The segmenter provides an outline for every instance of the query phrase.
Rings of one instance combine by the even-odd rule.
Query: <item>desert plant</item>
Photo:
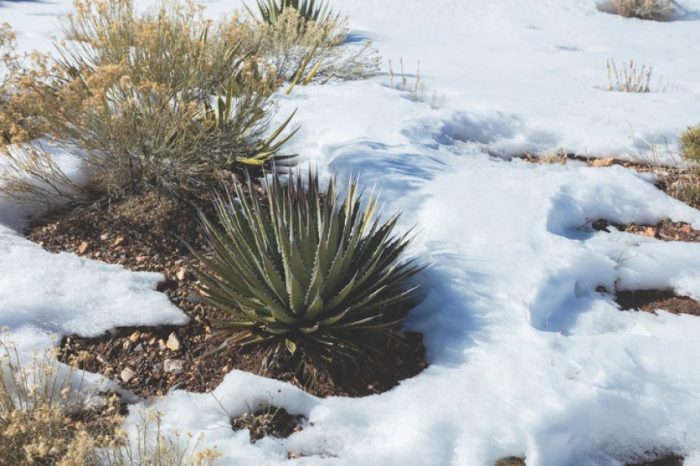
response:
[[[152,191],[179,199],[197,198],[210,190],[212,184],[228,180],[231,174],[264,167],[270,170],[289,162],[292,156],[278,153],[288,138],[280,136],[290,123],[291,116],[267,137],[268,121],[274,107],[271,96],[279,84],[276,76],[259,66],[243,34],[237,34],[229,24],[225,32],[200,16],[199,11],[193,4],[167,0],[153,13],[136,14],[131,0],[78,2],[75,13],[68,18],[66,36],[71,40],[57,43],[59,59],[50,77],[37,86],[50,132],[60,144],[79,147],[91,177],[87,192],[112,198]],[[12,178],[2,189],[24,194],[35,192],[45,197],[53,192],[42,188],[65,184],[65,177],[56,178],[60,171],[49,154],[33,149],[29,151],[7,151],[11,169],[2,178]],[[44,168],[39,174],[21,167]],[[221,96],[212,104],[212,94]]]
[[[636,93],[648,93],[652,91],[650,86],[653,69],[651,66],[642,65],[641,69],[632,59],[619,70],[613,58],[607,61],[608,91]]]
[[[218,454],[215,450],[199,449],[199,441],[183,441],[179,435],[166,433],[161,426],[160,413],[147,413],[137,425],[133,434],[129,435],[120,427],[123,421],[117,396],[99,394],[99,386],[90,386],[82,380],[71,366],[62,366],[56,361],[56,350],[38,350],[30,357],[22,357],[7,331],[3,330],[0,342],[0,453],[0,466],[33,465],[77,466],[212,466]]]
[[[612,0],[602,5],[603,10],[626,17],[631,17],[648,20],[661,21],[667,21],[672,20],[676,12],[677,4],[672,0]]]
[[[679,140],[681,147],[681,155],[688,161],[700,164],[700,125],[690,126],[680,137]]]
[[[317,82],[325,82],[332,78],[347,79],[357,79],[375,75],[379,67],[379,55],[370,42],[356,45],[343,45],[348,33],[347,18],[336,15],[322,22],[307,22],[295,8],[284,8],[272,23],[263,21],[241,22],[234,18],[226,23],[232,30],[230,35],[246,37],[246,42],[258,44],[258,57],[261,63],[268,65],[279,78],[297,84],[307,84],[313,80]]]
[[[184,436],[176,432],[166,432],[162,426],[163,413],[151,411],[144,412],[130,435],[120,430],[119,442],[98,452],[99,464],[107,466],[213,466],[220,454],[216,449],[200,449],[201,436],[194,438],[190,435]]]
[[[350,183],[345,197],[341,200],[333,180],[322,193],[317,175],[309,172],[308,177],[293,174],[286,185],[277,176],[264,186],[260,198],[246,194],[254,188],[237,182],[231,195],[217,197],[215,204],[219,224],[200,214],[211,255],[194,252],[201,263],[198,273],[204,300],[226,312],[229,317],[221,327],[232,332],[230,341],[239,344],[264,344],[277,356],[286,348],[288,355],[313,359],[317,354],[328,362],[340,354],[354,358],[364,349],[371,349],[376,342],[372,337],[396,335],[397,326],[410,308],[415,289],[406,284],[420,269],[413,261],[398,262],[409,243],[408,235],[392,236],[398,215],[383,223],[373,218],[376,208],[376,199],[363,201],[356,181]]]
[[[0,146],[31,140],[46,131],[46,122],[42,115],[42,102],[34,87],[34,83],[47,73],[47,57],[38,53],[21,55],[16,52],[15,34],[8,23],[0,24]]]
[[[333,13],[328,3],[324,0],[284,0],[257,0],[258,9],[263,20],[269,24],[273,24],[277,22],[285,9],[293,9],[298,13],[305,23],[311,22],[318,23],[324,23],[332,20],[337,19],[338,15]],[[303,27],[302,23],[299,27]]]
[[[0,465],[36,464],[69,465],[88,465],[97,464],[97,449],[114,446],[114,433],[120,421],[113,398],[108,403],[93,390],[74,380],[74,369],[58,365],[53,351],[37,351],[29,361],[23,359],[10,339],[6,332],[0,341],[0,452]]]

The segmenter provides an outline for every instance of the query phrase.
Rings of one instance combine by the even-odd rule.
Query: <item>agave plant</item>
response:
[[[274,24],[285,9],[294,8],[305,21],[312,21],[318,23],[322,23],[332,19],[336,16],[330,8],[328,3],[323,0],[315,1],[317,0],[257,0],[257,6],[263,21],[269,24]]]
[[[412,261],[399,261],[410,240],[407,235],[392,235],[398,215],[383,223],[374,216],[377,204],[374,198],[364,202],[356,181],[351,182],[342,201],[332,180],[322,193],[317,175],[309,172],[308,177],[292,174],[285,185],[277,175],[263,186],[261,196],[245,195],[253,190],[251,183],[234,183],[233,193],[215,198],[215,208],[220,226],[203,215],[199,215],[212,254],[194,253],[201,263],[198,273],[204,300],[227,313],[228,318],[223,327],[232,331],[231,339],[238,344],[270,343],[274,351],[287,349],[293,356],[298,350],[307,355],[310,348],[322,348],[321,356],[328,360],[339,354],[354,355],[363,347],[371,347],[372,336],[395,334],[398,324],[410,308],[416,293],[407,283],[421,268]]]

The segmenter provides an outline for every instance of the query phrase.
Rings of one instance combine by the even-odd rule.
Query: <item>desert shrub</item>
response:
[[[329,5],[323,0],[315,1],[317,0],[257,0],[257,4],[260,15],[264,21],[270,24],[275,24],[286,9],[292,9],[296,11],[305,23],[311,22],[318,23],[323,23],[335,19],[338,15],[334,14]]]
[[[355,46],[342,46],[347,38],[348,30],[347,18],[336,15],[328,15],[318,21],[308,21],[297,8],[287,7],[275,14],[273,22],[255,19],[244,23],[228,22],[234,34],[241,34],[241,29],[247,28],[248,41],[259,45],[258,54],[260,61],[270,66],[281,79],[297,84],[307,84],[313,80],[317,82],[325,82],[332,78],[347,79],[359,79],[374,75],[378,72],[380,60],[377,52],[369,42]]]
[[[661,21],[670,21],[676,13],[676,3],[672,0],[612,0],[602,5],[602,10],[626,17],[631,17],[648,20]]]
[[[680,137],[681,153],[684,159],[696,163],[700,163],[700,125],[696,125],[688,128]]]
[[[261,68],[253,56],[255,48],[229,25],[225,32],[204,18],[193,4],[167,0],[154,12],[137,15],[131,0],[78,2],[75,12],[67,18],[66,40],[57,44],[59,59],[49,79],[38,86],[51,134],[65,145],[78,146],[90,174],[90,184],[85,192],[107,196],[111,198],[151,191],[186,200],[202,196],[215,184],[245,170],[274,169],[290,161],[291,156],[278,153],[288,138],[280,137],[292,117],[267,136],[268,123],[274,107],[271,95],[279,84],[275,75]],[[17,152],[7,153],[13,167],[27,166],[42,157],[41,166],[52,166],[51,155],[34,150],[29,153]],[[40,191],[50,174],[37,177],[25,170],[30,176],[17,179],[11,185],[20,185],[22,192]],[[54,164],[51,172],[61,172]]]
[[[15,34],[8,23],[0,24],[0,147],[10,144],[28,141],[42,134],[46,129],[46,122],[42,115],[42,101],[39,97],[33,85],[37,79],[46,75],[47,71],[47,58],[35,53],[30,56],[16,54]]]
[[[140,421],[135,427],[135,433],[130,436],[121,430],[119,441],[108,448],[102,449],[98,452],[100,464],[108,466],[214,466],[220,454],[217,450],[200,448],[201,436],[193,439],[191,435],[184,436],[176,432],[166,433],[162,427],[162,413],[149,411],[142,414]]]
[[[392,234],[398,217],[394,216],[384,223],[373,217],[376,206],[374,198],[363,202],[356,182],[351,183],[343,200],[339,195],[333,180],[322,192],[317,176],[309,173],[308,178],[293,174],[286,185],[277,176],[264,186],[260,197],[245,195],[253,187],[236,184],[232,195],[220,197],[214,202],[219,221],[201,218],[211,255],[195,253],[201,262],[199,277],[204,300],[229,314],[222,328],[231,331],[230,342],[244,345],[261,344],[270,351],[270,361],[289,356],[311,371],[320,359],[333,362],[339,357],[361,359],[364,353],[397,334],[397,327],[411,306],[415,290],[406,284],[419,270],[413,261],[398,262],[409,243],[407,236],[396,237]]]
[[[130,437],[121,427],[124,418],[120,413],[119,399],[115,396],[107,397],[98,393],[98,387],[89,387],[80,381],[72,367],[59,365],[54,350],[37,351],[28,362],[21,358],[8,333],[4,333],[0,345],[0,466],[33,465],[77,466],[212,466],[218,455],[217,451],[199,448],[199,441],[184,439],[176,434],[166,435],[161,426],[160,413],[147,413]]]
[[[34,464],[77,465],[88,465],[97,464],[97,449],[115,446],[115,432],[120,419],[117,413],[117,406],[115,402],[100,403],[94,391],[86,389],[73,381],[73,369],[60,367],[51,351],[37,352],[31,362],[24,363],[7,335],[3,335],[0,345],[0,453],[0,465],[30,465]]]

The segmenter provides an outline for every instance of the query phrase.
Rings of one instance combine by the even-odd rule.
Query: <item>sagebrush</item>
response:
[[[66,18],[66,40],[56,43],[59,57],[49,76],[26,85],[42,105],[42,115],[47,120],[50,134],[62,144],[78,148],[92,179],[87,191],[112,198],[150,192],[187,200],[205,195],[212,187],[247,169],[274,169],[289,161],[292,154],[278,153],[287,138],[281,136],[291,120],[286,120],[268,137],[267,129],[274,107],[271,97],[279,82],[274,71],[260,66],[255,56],[257,48],[244,33],[232,34],[230,25],[215,24],[204,18],[195,4],[166,0],[152,12],[137,13],[131,0],[78,2],[74,12]],[[6,154],[16,168],[28,165],[39,156],[44,158],[42,165],[51,165],[52,155],[34,150],[30,153],[15,152]],[[40,191],[44,179],[16,179],[15,185],[25,182],[23,192]],[[212,95],[219,95],[218,101],[212,102]]]

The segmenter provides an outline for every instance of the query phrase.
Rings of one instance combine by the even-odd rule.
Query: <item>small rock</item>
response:
[[[599,158],[601,159],[597,159],[593,160],[592,165],[594,167],[605,167],[612,166],[614,162],[614,158]]]
[[[166,345],[164,340],[163,339],[159,339],[158,342],[159,348],[160,350],[164,350],[166,349]]]
[[[89,243],[86,241],[82,241],[77,250],[78,254],[85,254],[89,248]]]
[[[176,332],[172,332],[169,336],[165,346],[168,349],[175,352],[180,350],[181,349],[181,345],[180,341],[175,333]]]
[[[168,373],[177,374],[181,374],[184,370],[184,364],[182,360],[178,359],[166,359],[163,364],[163,370]]]
[[[129,339],[132,343],[136,343],[140,339],[141,335],[141,331],[137,330],[130,335]]]
[[[101,241],[105,241],[109,238],[109,234],[107,233],[105,233],[101,235],[100,238]]]
[[[127,367],[127,368],[123,369],[120,374],[120,378],[124,383],[128,383],[132,380],[133,380],[136,375],[136,374],[131,368]]]
[[[113,247],[116,247],[122,245],[125,240],[125,239],[122,235],[118,236],[112,244]]]
[[[184,281],[187,276],[187,271],[186,267],[181,267],[176,274],[176,278],[180,281]]]
[[[137,263],[141,263],[146,261],[151,258],[150,257],[145,255],[141,255],[143,256],[138,256],[136,257],[136,261]]]
[[[123,342],[123,350],[128,352],[130,348],[131,344],[131,341],[127,340]]]
[[[650,226],[645,229],[645,235],[651,237],[655,237],[657,232],[656,228]]]

